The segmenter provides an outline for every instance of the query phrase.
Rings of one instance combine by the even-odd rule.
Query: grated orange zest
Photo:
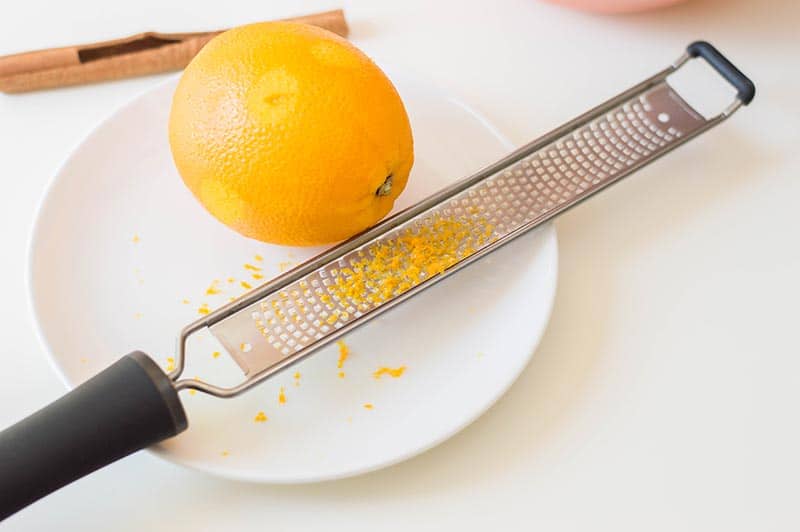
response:
[[[330,310],[351,308],[366,311],[389,300],[442,273],[489,242],[493,241],[494,227],[484,216],[474,216],[463,212],[457,217],[435,217],[421,222],[413,228],[403,230],[376,244],[368,251],[361,250],[354,259],[337,270],[332,270],[332,283],[313,291],[320,302]],[[298,291],[285,303],[273,301],[273,306],[277,311],[279,306],[300,308],[304,306]],[[303,299],[313,295],[305,284],[301,286]],[[330,315],[325,321],[331,325],[343,316],[335,318]],[[290,263],[280,263],[282,269]],[[315,323],[316,328],[323,322]]]
[[[382,376],[387,375],[393,378],[398,378],[402,376],[406,369],[406,366],[401,366],[397,368],[381,367],[372,374],[375,379],[380,379]]]
[[[208,295],[215,295],[220,293],[221,291],[218,286],[220,282],[219,280],[214,280],[208,288],[206,289],[205,294]]]
[[[349,355],[349,348],[343,340],[338,340],[336,343],[338,347],[339,351],[339,357],[337,363],[337,368],[342,369],[344,363],[347,359]]]

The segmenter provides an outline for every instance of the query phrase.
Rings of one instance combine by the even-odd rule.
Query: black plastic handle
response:
[[[709,43],[704,41],[697,41],[690,44],[687,48],[688,54],[692,57],[702,57],[737,90],[737,98],[745,105],[749,104],[753,99],[755,95],[755,86],[753,82],[725,57],[722,53]]]
[[[56,401],[0,433],[0,520],[5,518],[31,503],[73,481],[136,451],[180,433],[187,428],[186,416],[177,393],[168,377],[149,356],[134,351]]]

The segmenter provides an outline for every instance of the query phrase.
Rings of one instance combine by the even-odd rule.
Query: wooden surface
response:
[[[114,80],[183,69],[206,43],[223,30],[200,33],[168,34],[149,32],[128,37],[89,44],[34,51],[0,57],[0,92],[15,93]],[[315,25],[346,37],[349,31],[342,9],[291,18],[285,20]]]

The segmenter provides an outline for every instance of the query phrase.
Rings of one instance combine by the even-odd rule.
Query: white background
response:
[[[140,453],[56,493],[3,523],[7,530],[487,530],[797,530],[800,526],[800,423],[800,344],[798,330],[800,290],[800,143],[799,4],[793,0],[691,0],[683,6],[643,15],[612,17],[583,14],[528,0],[276,2],[139,0],[132,2],[29,0],[3,3],[0,19],[0,53],[101,40],[146,30],[185,31],[217,28],[344,5],[352,27],[352,39],[367,52],[422,76],[479,109],[518,145],[532,139],[673,61],[689,41],[701,37],[714,42],[758,83],[757,100],[733,119],[624,183],[563,216],[557,223],[561,249],[559,290],[551,323],[535,358],[509,393],[480,420],[446,443],[413,460],[367,476],[317,485],[259,486],[210,478]],[[163,78],[158,76],[103,85],[0,98],[0,276],[4,303],[0,308],[0,426],[8,425],[64,392],[34,335],[24,283],[27,239],[38,201],[57,166],[101,118]]]

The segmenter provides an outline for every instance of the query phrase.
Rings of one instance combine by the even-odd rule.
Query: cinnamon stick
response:
[[[149,32],[111,41],[28,52],[0,57],[0,92],[19,93],[45,89],[120,79],[183,69],[206,43],[224,30],[210,32],[173,34]],[[348,28],[342,9],[283,20],[305,23],[321,27],[344,37],[348,36]]]

